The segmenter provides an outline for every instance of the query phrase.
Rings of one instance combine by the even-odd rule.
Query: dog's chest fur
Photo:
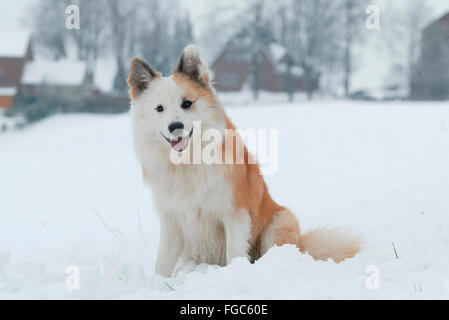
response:
[[[153,173],[157,178],[152,185],[156,205],[160,214],[175,220],[181,229],[184,240],[184,258],[191,259],[197,263],[206,263],[224,265],[226,261],[226,242],[223,222],[231,215],[233,208],[233,201],[231,185],[226,178],[223,166],[213,165],[181,165],[179,166],[171,166]]]

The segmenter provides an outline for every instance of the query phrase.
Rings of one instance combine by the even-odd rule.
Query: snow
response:
[[[285,57],[287,50],[285,47],[277,43],[272,43],[269,47],[268,51],[272,61],[274,65],[278,72],[283,73],[287,72],[288,68],[286,64],[280,61]],[[297,66],[293,66],[290,71],[292,75],[299,77],[303,76],[304,72],[302,68]]]
[[[293,75],[298,77],[302,77],[304,74],[304,72],[302,68],[297,66],[293,66],[292,68],[291,66],[290,73]],[[277,68],[279,72],[284,73],[288,72],[288,66],[285,64],[279,64]]]
[[[35,61],[29,62],[25,65],[24,72],[22,76],[21,83],[25,85],[43,85],[41,84],[64,86],[80,86],[86,78],[87,67],[85,62],[81,61],[67,60],[49,61],[41,59],[36,59]]]
[[[0,87],[0,96],[15,96],[17,92],[17,88],[15,87]]]
[[[29,31],[21,30],[4,30],[0,32],[0,57],[5,58],[21,58],[25,56],[27,51],[28,46],[30,41],[30,37],[31,35]]]
[[[114,57],[110,56],[100,57],[96,63],[93,81],[95,87],[96,87],[102,92],[108,93],[113,91],[113,86],[114,80],[117,70],[117,65]]]
[[[277,62],[281,60],[285,56],[286,52],[287,51],[285,47],[281,45],[276,43],[272,43],[269,47],[269,51],[273,60]]]
[[[18,127],[23,127],[26,121],[22,115],[17,115],[13,117],[8,117],[4,115],[4,114],[6,110],[1,110],[6,108],[0,108],[0,127],[0,131],[13,130],[20,128]]]
[[[55,116],[21,131],[0,133],[0,298],[59,298],[216,299],[401,299],[449,298],[449,218],[449,108],[447,103],[377,103],[317,101],[289,104],[276,98],[273,102],[234,104],[227,111],[239,128],[279,128],[280,141],[278,173],[266,177],[272,196],[295,212],[303,230],[328,224],[347,226],[364,236],[366,243],[362,254],[340,264],[315,261],[292,246],[275,247],[253,265],[240,257],[227,267],[187,264],[172,278],[163,278],[153,274],[159,237],[158,217],[153,206],[149,190],[143,185],[139,167],[132,148],[129,115],[67,115]],[[80,289],[67,290],[66,266],[79,266]],[[376,289],[376,274],[380,282]]]

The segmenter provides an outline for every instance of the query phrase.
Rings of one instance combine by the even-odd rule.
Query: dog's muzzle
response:
[[[186,130],[180,129],[173,130],[170,135],[170,138],[168,138],[163,134],[161,133],[165,140],[171,145],[172,149],[178,152],[181,152],[187,148],[188,144],[189,141],[192,136],[193,132],[193,127],[190,132],[188,134],[184,134]],[[175,134],[180,131],[181,131],[180,134]]]

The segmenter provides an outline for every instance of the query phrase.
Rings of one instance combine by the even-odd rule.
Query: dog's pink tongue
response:
[[[175,151],[182,151],[184,149],[187,139],[180,137],[176,140],[172,141],[170,141],[170,143],[172,147]]]

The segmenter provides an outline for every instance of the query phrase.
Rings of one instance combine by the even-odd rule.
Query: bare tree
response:
[[[368,3],[368,0],[343,0],[341,7],[342,15],[343,19],[342,28],[344,40],[343,43],[343,63],[344,67],[343,72],[343,84],[345,96],[348,97],[350,93],[351,77],[353,70],[353,60],[352,49],[355,42],[363,40],[362,33],[361,31],[364,25],[363,21],[365,17],[365,8]]]
[[[193,29],[189,16],[178,12],[179,5],[178,0],[167,0],[163,2],[156,0],[67,0],[43,0],[36,7],[36,13],[33,21],[36,32],[36,43],[46,54],[55,59],[65,58],[67,48],[67,40],[72,39],[76,47],[79,59],[86,62],[89,75],[93,77],[98,59],[103,55],[113,56],[116,64],[116,74],[113,87],[116,92],[125,93],[127,88],[126,79],[131,58],[138,55],[150,61],[154,67],[167,74],[174,68],[180,53],[185,46],[193,41]],[[80,30],[69,30],[65,29],[65,7],[72,4],[78,5],[80,9]]]
[[[328,0],[305,0],[301,1],[285,0],[280,4],[282,9],[280,10],[281,16],[278,37],[283,39],[283,43],[295,64],[301,66],[303,73],[304,88],[310,100],[313,96],[313,93],[317,88],[320,76],[327,69],[337,63],[341,56],[341,32],[339,14],[339,2]]]
[[[65,9],[68,4],[68,0],[64,0],[60,1],[56,0],[42,0],[35,6],[35,10],[32,17],[33,36],[36,49],[43,55],[55,60],[65,58],[67,54],[66,49],[65,37],[70,35],[69,31],[65,28]]]
[[[261,45],[262,34],[264,30],[262,24],[262,17],[264,2],[264,0],[256,0],[253,5],[252,11],[254,12],[254,16],[252,21],[250,23],[251,46],[252,50],[251,55],[251,69],[252,86],[253,96],[256,101],[259,95],[259,66],[261,58],[262,50],[262,43]]]
[[[109,0],[108,3],[109,14],[110,28],[111,33],[109,39],[116,62],[117,70],[114,82],[114,89],[118,92],[126,92],[127,86],[126,81],[128,66],[128,62],[133,53],[133,38],[136,21],[136,12],[138,7],[135,1],[131,1]]]
[[[153,67],[164,74],[168,74],[174,69],[180,54],[186,45],[193,42],[193,28],[189,16],[184,12],[180,12],[173,9],[179,7],[178,1],[174,0],[166,1],[151,0],[142,4],[136,18],[136,28],[134,31],[135,37],[136,51],[151,63]]]
[[[252,89],[254,99],[257,100],[259,96],[261,75],[260,72],[260,66],[264,53],[273,41],[275,40],[273,34],[271,24],[272,18],[267,8],[268,1],[263,0],[254,0],[247,8],[242,11],[242,13],[252,12],[250,15],[241,14],[243,23],[240,32],[247,35],[251,49],[250,51],[251,57],[251,74],[250,78],[251,82],[251,91]]]
[[[386,11],[386,16],[384,19],[384,30],[386,30],[384,34],[384,40],[394,59],[393,63],[402,66],[405,70],[405,78],[404,82],[408,84],[409,95],[412,79],[412,73],[417,64],[419,57],[419,46],[421,38],[421,32],[431,16],[432,11],[426,0],[408,0],[407,6],[395,7],[392,4]]]
[[[101,53],[101,49],[105,47],[104,34],[108,27],[107,10],[108,0],[98,0],[94,1],[86,0],[43,0],[36,5],[33,19],[34,39],[39,51],[44,55],[56,60],[67,57],[68,40],[73,40],[78,55],[78,59],[86,61],[88,73],[92,75],[97,61]],[[74,29],[70,30],[66,29],[65,24],[66,15],[65,10],[68,5],[77,5],[80,9],[80,29]]]
[[[198,44],[206,61],[212,61],[233,35],[239,32],[248,23],[248,5],[241,1],[213,1],[209,4],[205,13],[200,18],[204,26],[199,33]]]
[[[78,5],[80,9],[80,30],[73,29],[69,35],[72,35],[77,47],[79,59],[86,61],[87,67],[87,71],[91,77],[93,76],[98,58],[105,52],[108,45],[107,37],[108,29],[108,20],[109,22],[107,11],[105,13],[105,8],[109,5],[109,1],[105,0],[97,0],[93,1],[89,0],[79,0],[72,3]]]
[[[185,47],[189,44],[194,42],[193,28],[192,23],[188,14],[180,14],[175,20],[172,41],[172,48],[174,55],[175,61],[172,61],[172,63],[176,63],[180,54]]]

